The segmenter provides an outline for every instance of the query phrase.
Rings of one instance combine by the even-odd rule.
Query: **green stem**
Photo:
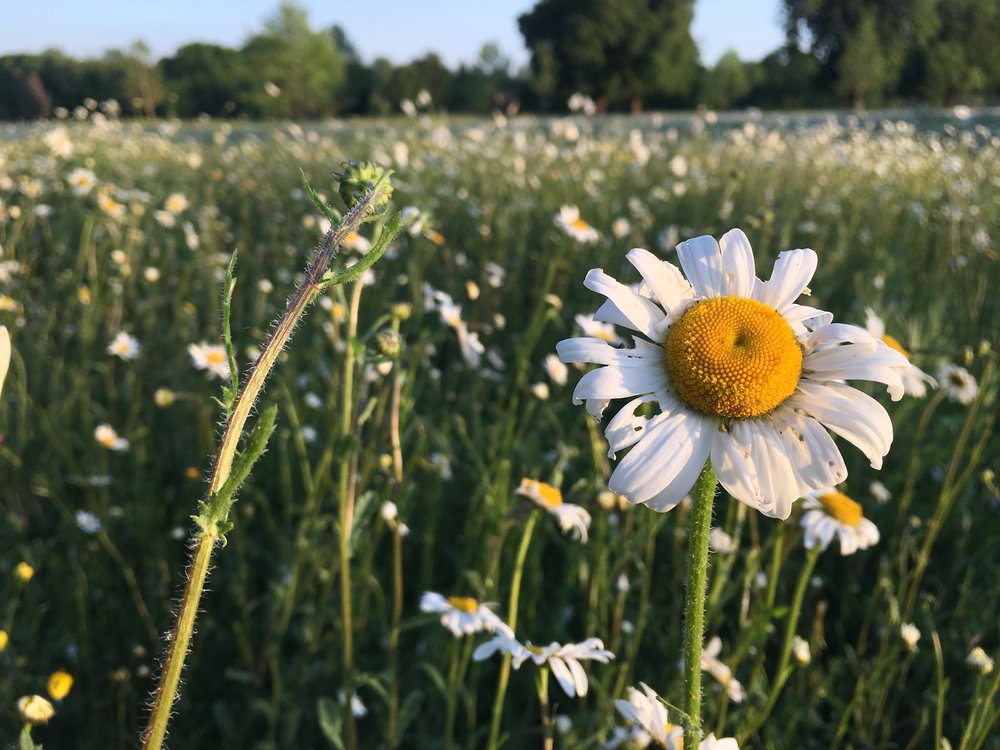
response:
[[[518,551],[511,583],[511,590],[508,611],[508,626],[516,632],[520,587],[524,564],[534,528],[536,524],[539,511],[535,510],[528,517]],[[493,706],[490,732],[487,744],[488,750],[496,750],[498,741],[505,695],[509,680],[511,656],[507,653],[503,659]]]
[[[387,747],[394,748],[397,744],[397,734],[399,707],[399,640],[403,603],[402,533],[398,524],[392,528],[393,540],[393,606],[392,621],[389,639],[390,698],[389,717],[387,728]]]
[[[343,637],[343,690],[349,702],[354,690],[353,624],[350,558],[350,543],[353,521],[353,477],[356,458],[353,451],[345,451],[341,459],[339,477],[339,568]],[[354,393],[355,349],[362,283],[359,279],[353,283],[348,317],[347,344],[343,370],[340,437],[342,445],[346,445],[352,434],[354,422]],[[348,710],[345,714],[345,743],[348,750],[357,750],[356,723],[352,712]]]
[[[683,650],[684,662],[684,703],[685,719],[684,741],[685,747],[697,748],[701,741],[701,660],[704,626],[709,540],[715,491],[717,479],[709,461],[705,465],[691,493],[692,503],[690,518],[689,547],[686,576]]]
[[[765,706],[743,730],[737,739],[738,743],[743,743],[766,721],[776,704],[784,685],[791,673],[789,666],[795,636],[806,589],[817,561],[822,551],[822,547],[818,545],[808,551],[806,562],[799,576],[788,616],[781,654],[775,678],[770,688]]]
[[[443,750],[451,750],[453,743],[455,718],[457,711],[458,695],[460,684],[459,674],[460,664],[460,652],[459,641],[455,637],[450,646],[451,655],[449,673],[449,681],[446,710]]]
[[[209,504],[230,477],[239,442],[250,414],[271,371],[309,305],[317,295],[322,278],[344,238],[359,227],[369,212],[370,203],[376,193],[373,189],[346,217],[338,228],[327,233],[308,266],[303,281],[293,294],[272,332],[229,413],[219,446],[207,495]],[[202,525],[193,554],[163,670],[155,695],[149,721],[142,740],[143,750],[159,750],[162,746],[178,689],[214,547],[219,537],[217,523]]]
[[[543,664],[539,669],[537,686],[541,715],[543,734],[543,750],[553,750],[554,744],[553,728],[551,719],[550,710],[548,688],[548,667]]]

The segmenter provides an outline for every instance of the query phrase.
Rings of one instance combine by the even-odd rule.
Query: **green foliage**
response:
[[[540,81],[539,91],[546,96],[557,90],[564,96],[576,91],[591,95],[597,102],[600,111],[605,111],[608,101],[632,101],[634,107],[645,96],[684,96],[691,88],[696,68],[697,50],[690,34],[693,0],[627,0],[616,2],[604,0],[540,0],[531,11],[520,16],[518,22],[527,47],[532,51],[532,66]]]

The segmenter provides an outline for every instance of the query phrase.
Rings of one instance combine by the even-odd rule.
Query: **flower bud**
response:
[[[363,199],[370,188],[381,179],[385,172],[382,168],[371,162],[365,161],[352,161],[344,164],[344,170],[341,174],[334,173],[334,177],[338,178],[340,196],[348,208],[352,208]],[[377,195],[373,197],[371,208],[372,213],[380,213],[388,204],[391,198],[393,190],[390,182],[386,179]]]
[[[376,337],[376,345],[380,354],[387,357],[394,358],[398,356],[402,347],[402,341],[400,336],[394,332],[389,330],[385,330],[378,333]]]

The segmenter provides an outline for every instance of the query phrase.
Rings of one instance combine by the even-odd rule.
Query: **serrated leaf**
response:
[[[303,169],[301,167],[299,170],[303,187],[305,191],[316,208],[335,227],[339,224],[340,218],[332,207],[325,203],[314,190],[307,179]]]

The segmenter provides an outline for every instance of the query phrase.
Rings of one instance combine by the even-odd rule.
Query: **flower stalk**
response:
[[[224,389],[225,426],[213,466],[207,499],[200,503],[200,513],[194,517],[198,531],[174,627],[169,638],[169,647],[142,743],[143,750],[159,750],[162,746],[175,700],[214,548],[232,527],[228,517],[238,489],[249,474],[254,462],[264,453],[268,439],[275,426],[276,407],[267,408],[245,441],[243,453],[237,453],[249,417],[277,360],[309,305],[328,287],[356,279],[383,254],[399,225],[398,217],[383,231],[375,248],[360,263],[335,273],[328,270],[343,240],[372,217],[373,208],[391,188],[387,173],[371,185],[345,217],[327,233],[307,267],[304,278],[290,299],[242,387],[237,389],[232,345],[227,325],[224,333],[233,377],[232,385]],[[229,267],[223,305],[223,319],[228,323],[231,296],[235,283],[233,274],[235,255]]]
[[[690,517],[689,545],[685,589],[685,606],[683,644],[684,672],[683,708],[684,712],[684,747],[697,748],[701,740],[701,659],[704,628],[706,591],[708,564],[709,538],[717,479],[710,462],[706,463],[691,492],[692,506]]]

